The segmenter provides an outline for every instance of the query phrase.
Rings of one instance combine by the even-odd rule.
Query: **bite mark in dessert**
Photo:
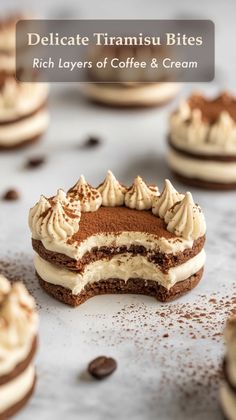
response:
[[[171,115],[170,126],[168,162],[171,169],[183,182],[206,188],[221,189],[227,189],[236,188],[236,99],[228,93],[223,93],[215,99],[208,99],[200,94],[193,94],[187,101],[183,102],[177,110]]]
[[[37,204],[30,210],[29,223],[32,234],[32,242],[35,253],[35,267],[41,284],[48,292],[64,302],[76,306],[92,296],[103,293],[139,293],[151,295],[162,301],[173,299],[194,287],[201,278],[205,261],[204,243],[206,227],[203,214],[199,206],[195,204],[190,193],[180,195],[167,180],[163,192],[159,195],[158,186],[148,185],[139,177],[135,178],[133,185],[128,188],[120,184],[113,174],[109,171],[103,183],[96,188],[91,187],[83,177],[66,194],[61,191],[57,196],[48,199],[42,196]]]
[[[224,372],[225,380],[221,388],[220,395],[221,405],[225,416],[227,420],[236,420],[236,318],[235,316],[228,321],[225,331],[226,351],[226,355],[224,361]]]
[[[34,389],[36,378],[33,363],[33,358],[36,352],[37,344],[38,317],[35,308],[35,302],[21,283],[15,283],[11,285],[6,278],[0,275],[0,420],[3,420],[12,416],[24,406],[32,394]]]

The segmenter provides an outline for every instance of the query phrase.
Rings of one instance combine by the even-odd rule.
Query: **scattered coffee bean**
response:
[[[33,157],[29,158],[27,162],[26,163],[26,168],[31,169],[33,169],[41,166],[46,162],[46,158],[43,156],[39,156],[37,157]]]
[[[100,356],[95,359],[89,363],[88,370],[89,373],[95,378],[100,380],[110,375],[115,371],[117,367],[117,363],[113,358],[109,358],[105,356]]]
[[[17,190],[13,189],[11,189],[7,190],[2,196],[3,200],[10,201],[14,201],[19,199],[20,197],[19,192]]]
[[[90,137],[83,143],[82,147],[85,148],[91,148],[99,146],[101,144],[101,140],[99,138],[95,137]]]

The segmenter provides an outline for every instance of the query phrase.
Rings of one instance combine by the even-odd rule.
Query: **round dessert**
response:
[[[225,418],[229,420],[236,420],[236,317],[234,317],[228,321],[225,331],[226,351],[226,356],[224,360],[224,374],[225,380],[221,388],[220,392],[220,396],[221,404]]]
[[[88,70],[88,80],[94,83],[86,83],[82,89],[86,96],[95,102],[110,106],[125,107],[140,107],[159,106],[164,104],[174,98],[180,90],[180,84],[168,82],[168,74],[159,70],[157,79],[156,69],[149,68],[135,68],[133,65],[130,69],[121,64],[131,60],[140,62],[144,61],[149,62],[154,57],[162,57],[164,52],[162,47],[148,46],[135,46],[131,47],[123,46],[101,46],[90,52],[90,57],[93,61],[96,60],[102,61],[108,57],[108,64],[115,58],[114,67],[110,66],[100,69],[95,66]]]
[[[209,99],[200,94],[193,94],[187,101],[183,102],[177,110],[171,115],[170,126],[168,161],[170,168],[179,179],[184,182],[199,187],[213,189],[236,189],[236,99],[228,93],[223,93],[214,99]]]
[[[18,83],[14,77],[9,76],[7,77],[3,77],[0,81],[0,150],[7,149],[12,149],[27,145],[35,141],[40,138],[47,128],[49,123],[49,114],[47,108],[48,88],[46,84],[34,83]]]
[[[135,179],[133,185],[128,188],[118,182],[114,175],[109,171],[103,183],[96,188],[88,184],[83,176],[67,193],[59,189],[56,196],[47,198],[42,195],[38,203],[29,212],[29,224],[32,234],[32,244],[36,253],[34,263],[41,286],[49,293],[58,299],[73,306],[79,305],[94,295],[109,293],[135,293],[153,296],[162,301],[174,299],[196,286],[202,277],[205,260],[204,244],[206,227],[203,213],[199,206],[195,204],[190,193],[179,194],[167,179],[163,191],[160,195],[157,186],[148,186],[139,176]]]
[[[6,278],[0,275],[0,420],[4,420],[12,416],[24,406],[32,395],[36,383],[35,369],[33,363],[33,358],[36,352],[37,344],[38,317],[35,308],[35,302],[21,283],[15,283],[11,286]]]
[[[17,22],[21,17],[20,15],[14,15],[7,17],[0,20],[0,76],[6,75],[10,75],[14,76],[15,72],[15,26]]]

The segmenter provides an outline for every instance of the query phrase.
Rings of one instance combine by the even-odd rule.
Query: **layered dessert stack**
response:
[[[55,197],[47,198],[42,195],[38,203],[30,210],[29,223],[32,233],[32,241],[35,252],[35,267],[41,286],[48,292],[58,299],[73,306],[79,305],[92,296],[105,293],[139,293],[153,296],[162,301],[166,301],[177,297],[196,286],[202,276],[205,259],[204,244],[206,227],[203,213],[200,207],[194,203],[192,196],[189,192],[184,195],[177,192],[169,181],[166,181],[164,190],[159,194],[158,186],[148,185],[139,177],[135,179],[133,185],[128,188],[120,183],[109,170],[104,182],[96,188],[88,184],[83,176],[79,180],[67,193],[59,189]]]
[[[230,93],[224,92],[222,94],[212,99],[206,97],[202,94],[194,94],[180,105],[178,109],[172,114],[170,122],[169,151],[168,158],[169,166],[178,178],[183,182],[204,188],[215,189],[236,189],[236,99]]]
[[[6,278],[0,275],[0,420],[8,419],[24,406],[32,394],[34,389],[36,377],[35,374],[35,369],[33,365],[33,358],[35,354],[37,345],[38,317],[35,308],[35,302],[21,283],[14,283],[12,286]]]
[[[225,416],[227,420],[236,420],[236,316],[228,321],[225,331],[226,351],[226,355],[224,361],[224,367],[225,381],[221,389],[221,405]]]
[[[9,76],[0,80],[0,150],[18,148],[32,143],[39,139],[48,127],[49,121],[49,114],[47,108],[48,89],[47,85],[36,83],[18,83],[14,77]]]
[[[7,149],[13,149],[30,144],[40,138],[47,128],[49,123],[49,114],[47,108],[48,88],[47,84],[42,84],[37,82],[37,75],[35,75],[35,82],[24,83],[17,81],[15,77],[16,69],[16,53],[15,48],[16,28],[16,24],[19,19],[23,19],[24,15],[14,15],[0,21],[0,150]]]

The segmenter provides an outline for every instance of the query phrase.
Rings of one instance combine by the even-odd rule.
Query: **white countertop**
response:
[[[32,263],[33,254],[27,222],[28,209],[35,203],[41,193],[52,196],[58,187],[69,188],[83,172],[90,183],[97,185],[104,177],[107,169],[111,169],[120,180],[129,184],[137,173],[150,182],[156,182],[162,187],[164,178],[171,177],[165,163],[166,137],[169,111],[174,108],[175,102],[160,109],[130,110],[115,110],[88,104],[79,94],[76,87],[71,85],[53,85],[50,104],[52,118],[50,128],[43,141],[24,151],[0,154],[0,194],[9,187],[15,187],[21,191],[22,199],[14,203],[0,203],[0,267],[13,278],[18,277],[25,281],[37,300],[41,318],[40,329],[40,346],[37,358],[38,383],[35,395],[25,410],[18,416],[18,420],[60,420],[64,418],[90,420],[128,419],[133,420],[214,420],[222,419],[217,400],[219,384],[216,373],[220,365],[224,350],[221,334],[228,314],[232,306],[232,297],[235,292],[235,220],[236,192],[210,192],[191,189],[197,202],[203,207],[207,221],[207,263],[204,278],[198,287],[186,296],[171,304],[160,304],[152,298],[137,296],[109,296],[93,298],[77,309],[73,309],[61,304],[45,294],[38,286]],[[216,81],[208,85],[187,85],[180,95],[185,95],[194,88],[206,89],[210,92],[217,92],[218,88],[236,88],[235,77],[235,49],[227,47],[226,43],[235,30],[233,8],[235,4],[231,0],[227,6],[211,1],[195,4],[185,1],[160,2],[161,10],[155,0],[143,4],[134,16],[132,12],[135,2],[119,2],[67,1],[66,11],[62,1],[42,1],[36,10],[50,17],[57,16],[61,13],[88,18],[117,17],[149,17],[153,18],[188,17],[212,18],[216,23],[217,37],[217,66]],[[92,381],[84,372],[89,361],[102,354],[115,357],[118,363],[118,370],[109,378],[101,382]],[[47,163],[40,168],[31,171],[23,169],[26,157],[40,154],[47,155]],[[92,149],[82,149],[78,146],[89,135],[99,136],[103,141],[99,147]],[[17,5],[16,1],[5,1],[4,7]],[[176,183],[177,188],[184,191],[186,187]],[[194,320],[193,313],[199,315]],[[7,267],[2,261],[10,263]]]

